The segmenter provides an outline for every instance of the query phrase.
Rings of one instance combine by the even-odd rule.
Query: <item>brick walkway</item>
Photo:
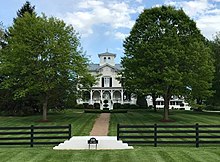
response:
[[[109,123],[110,117],[110,113],[101,113],[99,117],[96,120],[93,127],[92,131],[90,132],[90,136],[107,136],[108,134]]]

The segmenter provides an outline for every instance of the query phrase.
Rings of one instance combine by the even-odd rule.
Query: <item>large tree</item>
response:
[[[210,45],[214,53],[215,63],[215,72],[214,76],[212,90],[213,88],[214,94],[210,99],[209,98],[208,104],[210,104],[214,106],[220,106],[220,99],[219,101],[220,95],[220,33],[217,33],[213,41],[210,41]]]
[[[164,97],[164,111],[163,120],[169,120],[168,116],[169,104],[172,95],[180,95],[189,94],[196,98],[205,98],[211,94],[210,90],[211,82],[213,75],[213,60],[211,56],[211,51],[205,44],[205,40],[204,38],[196,26],[196,23],[187,16],[182,9],[178,10],[170,6],[163,6],[150,9],[145,9],[139,16],[129,35],[124,42],[125,55],[122,60],[122,66],[124,67],[123,74],[126,79],[125,83],[128,88],[135,85],[137,90],[145,89],[145,91],[154,92]]]
[[[87,66],[87,61],[82,52],[78,35],[75,31],[72,26],[66,25],[64,22],[53,17],[49,18],[45,16],[39,17],[34,14],[25,13],[22,17],[18,17],[14,22],[13,26],[9,28],[9,32],[12,36],[8,37],[8,45],[3,51],[2,67],[1,72],[6,76],[8,76],[1,85],[6,89],[10,89],[12,87],[17,87],[13,93],[14,99],[18,99],[31,94],[37,94],[42,104],[43,116],[43,120],[47,120],[48,101],[56,94],[60,94],[55,96],[58,97],[65,92],[65,95],[76,93],[77,84],[82,83],[90,85],[95,79],[88,73]]]

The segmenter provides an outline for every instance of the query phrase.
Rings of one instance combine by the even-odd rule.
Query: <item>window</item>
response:
[[[104,57],[104,62],[106,62],[106,57]]]
[[[175,105],[175,101],[170,101],[170,105]]]
[[[110,80],[109,82],[110,78],[106,78],[105,76],[104,81],[104,87],[109,87],[109,84]]]
[[[103,77],[102,80],[102,87],[112,87],[112,78],[110,77]]]

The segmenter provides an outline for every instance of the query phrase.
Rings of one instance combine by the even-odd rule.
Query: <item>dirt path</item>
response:
[[[93,127],[92,131],[90,132],[90,136],[106,136],[108,135],[108,131],[110,118],[110,113],[101,113],[99,117],[96,120]]]

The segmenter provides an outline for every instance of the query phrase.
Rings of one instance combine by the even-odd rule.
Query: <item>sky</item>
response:
[[[116,61],[119,64],[122,56],[123,58],[123,41],[127,35],[128,36],[131,29],[139,15],[143,10],[145,8],[150,8],[163,5],[171,5],[177,8],[183,8],[187,15],[197,23],[197,26],[205,37],[212,40],[216,33],[220,31],[220,0],[29,0],[30,4],[35,6],[35,10],[39,16],[44,12],[48,17],[53,16],[62,19],[68,24],[73,25],[74,29],[79,33],[82,47],[85,52],[87,57],[94,63],[98,63],[99,61],[98,54],[106,52],[106,51],[117,54]],[[12,25],[14,16],[16,18],[16,13],[27,0],[0,0],[0,20],[6,28]]]

